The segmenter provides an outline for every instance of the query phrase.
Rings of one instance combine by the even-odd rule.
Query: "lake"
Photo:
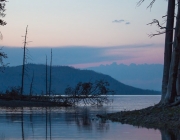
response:
[[[81,140],[111,140],[109,139],[118,140],[161,140],[161,131],[153,129],[140,128],[129,125],[122,124],[118,122],[105,121],[97,118],[96,114],[110,113],[124,110],[128,110],[139,109],[153,105],[159,102],[161,96],[109,96],[112,102],[108,105],[102,106],[103,107],[91,106],[67,107],[37,108],[0,108],[0,140],[63,140],[72,140],[76,139]]]

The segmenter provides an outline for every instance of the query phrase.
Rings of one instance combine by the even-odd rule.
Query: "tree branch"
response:
[[[158,20],[157,19],[153,19],[153,21],[152,22],[147,24],[148,25],[157,24],[157,26],[161,29],[166,29],[166,27],[161,26]]]
[[[163,32],[157,31],[157,33],[155,34],[148,34],[148,35],[151,39],[153,36],[162,35],[160,34],[165,34],[167,32],[165,31],[161,31]]]
[[[156,0],[152,0],[148,6],[149,7],[146,7],[151,9]],[[146,0],[139,0],[139,3],[138,1],[137,6],[139,6]]]

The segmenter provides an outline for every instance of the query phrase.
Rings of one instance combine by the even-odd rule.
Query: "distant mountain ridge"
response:
[[[124,84],[118,81],[107,75],[95,72],[91,70],[81,70],[66,66],[53,66],[52,69],[52,90],[54,94],[63,94],[66,87],[69,86],[73,87],[79,82],[92,82],[96,80],[104,80],[108,82],[109,82],[110,86],[109,88],[115,91],[117,95],[155,95],[160,94],[160,92],[151,90],[144,90],[130,86]],[[26,67],[25,85],[24,88],[25,94],[28,94],[30,90],[30,84],[33,73],[34,70],[33,94],[40,94],[45,93],[45,65],[29,64],[27,64]],[[3,73],[0,73],[0,83],[1,81],[0,90],[4,92],[7,88],[15,86],[20,86],[21,84],[21,76],[22,66],[16,66],[14,67],[6,67]],[[48,67],[48,74],[49,72],[49,65]],[[49,74],[48,77],[49,79]]]
[[[90,67],[86,69],[91,70],[92,70],[100,73],[109,75],[119,81],[128,85],[131,85],[139,88],[156,90],[161,91],[161,87],[163,71],[163,65],[161,64],[132,64],[128,65],[122,64],[113,63],[109,65],[102,65],[95,67]]]

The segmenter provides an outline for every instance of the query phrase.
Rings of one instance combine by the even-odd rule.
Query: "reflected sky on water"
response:
[[[152,129],[140,128],[129,125],[124,125],[120,123],[116,122],[107,121],[96,118],[96,114],[114,112],[122,110],[128,110],[137,109],[151,105],[159,102],[160,96],[115,96],[110,98],[114,100],[110,105],[102,106],[104,107],[90,106],[69,107],[67,108],[62,107],[56,108],[4,108],[0,108],[0,140],[20,140],[18,139],[27,140],[37,140],[35,139],[44,140],[71,140],[75,139],[82,140],[86,139],[93,140],[111,140],[109,139],[118,140],[161,140],[161,131]]]

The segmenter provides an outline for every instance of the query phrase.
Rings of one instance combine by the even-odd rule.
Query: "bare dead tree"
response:
[[[46,95],[48,95],[48,81],[47,68],[47,54],[46,56]]]
[[[179,18],[180,20],[179,14],[180,16],[179,5],[179,0],[177,2],[178,9],[176,19],[177,17],[175,28],[174,27],[175,10],[176,2],[175,0],[168,0],[168,2],[167,15],[163,16],[163,18],[167,16],[166,27],[163,27],[159,22],[157,19],[155,19],[150,23],[148,25],[156,24],[159,28],[160,30],[164,30],[162,31],[158,31],[155,33],[148,35],[151,37],[158,35],[165,34],[165,40],[164,59],[163,79],[162,82],[162,94],[160,104],[164,105],[165,104],[170,104],[175,102],[175,98],[177,95],[178,88],[180,93],[180,89],[178,81],[180,81],[180,71],[178,71],[178,65],[180,65],[179,60],[179,55],[180,51],[179,46],[180,43],[179,42],[180,35],[179,30],[180,25]],[[155,0],[152,0],[149,6],[148,7],[152,8],[153,3],[154,5]],[[145,0],[140,0],[137,5],[141,5]],[[173,38],[173,34],[174,36],[174,41]],[[174,33],[175,30],[175,35]],[[178,75],[178,79],[177,77]]]
[[[33,92],[33,88],[34,76],[34,70],[33,73],[30,86],[30,96],[32,96]]]
[[[178,4],[177,18],[176,23],[175,33],[174,37],[173,50],[172,55],[170,68],[169,73],[169,77],[168,81],[167,90],[163,103],[166,104],[170,104],[174,102],[175,102],[175,98],[177,95],[176,85],[178,72],[178,67],[180,55],[180,4]]]
[[[168,0],[168,8],[167,17],[166,28],[165,41],[164,58],[164,65],[163,72],[162,87],[162,91],[161,102],[163,102],[165,98],[167,92],[167,88],[169,79],[169,74],[171,62],[172,54],[173,39],[174,29],[174,22],[175,6],[175,0]]]
[[[23,95],[24,83],[25,67],[25,58],[26,56],[25,57],[26,53],[27,37],[27,31],[28,27],[27,25],[25,34],[24,38],[24,42],[22,43],[24,43],[23,52],[23,59],[22,72],[21,86],[21,95]]]
[[[49,97],[51,93],[52,78],[52,48],[51,50],[51,54],[50,67],[50,73],[49,86]]]
[[[162,89],[162,94],[160,103],[169,103],[174,101],[176,92],[176,82],[175,78],[177,75],[177,62],[178,62],[175,56],[177,55],[176,50],[178,49],[175,49],[177,45],[175,44],[177,41],[176,36],[177,38],[178,33],[177,29],[179,25],[176,22],[176,28],[174,28],[175,8],[175,0],[168,0],[168,8],[167,15],[163,16],[163,18],[167,16],[166,27],[163,27],[159,22],[157,19],[155,19],[150,23],[148,25],[156,24],[159,28],[160,29],[164,31],[157,31],[157,33],[150,34],[149,36],[152,37],[158,35],[165,34],[165,40],[164,59],[164,65],[163,72]],[[175,34],[174,40],[175,42],[173,44],[173,39],[174,29],[176,33]],[[174,52],[172,57],[172,46],[174,46],[173,52]],[[151,4],[155,2],[153,0]],[[176,19],[179,20],[179,18]],[[179,8],[179,5],[178,6]],[[175,80],[172,80],[173,79]]]

